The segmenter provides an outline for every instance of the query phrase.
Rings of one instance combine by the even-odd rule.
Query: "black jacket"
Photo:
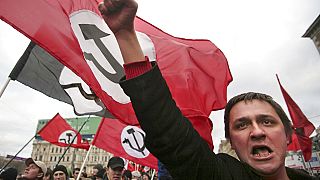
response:
[[[177,107],[163,78],[157,65],[155,65],[152,70],[135,78],[128,80],[123,80],[119,83],[125,92],[130,98],[137,117],[143,130],[146,134],[145,143],[148,150],[160,160],[166,167],[174,179],[191,180],[207,180],[215,179],[227,180],[236,179],[238,180],[261,179],[258,175],[253,172],[248,165],[243,163],[229,155],[221,153],[216,154],[210,150],[206,142],[199,135],[187,118],[185,118]],[[291,179],[307,179],[311,177],[291,169],[287,172]]]

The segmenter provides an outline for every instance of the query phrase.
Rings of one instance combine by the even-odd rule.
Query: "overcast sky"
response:
[[[282,84],[287,91],[309,119],[317,128],[320,124],[320,56],[313,43],[310,39],[301,37],[320,12],[320,0],[267,0],[263,1],[249,0],[220,0],[199,0],[195,1],[187,0],[163,0],[159,1],[149,0],[138,0],[139,7],[137,15],[170,34],[178,37],[208,39],[217,45],[226,55],[234,79],[228,88],[228,99],[237,94],[249,91],[256,91],[270,94],[280,103],[287,113],[287,108],[274,74],[278,74]],[[71,106],[48,97],[15,81],[11,81],[0,99],[0,155],[15,154],[26,144],[35,133],[38,119],[49,119],[59,112],[64,118],[75,117]],[[0,20],[0,89],[4,86],[9,74],[29,43],[28,39]],[[211,117],[214,126],[213,137],[216,152],[221,139],[224,139],[223,111],[212,113]],[[30,157],[32,148],[32,142],[18,155],[24,157]]]

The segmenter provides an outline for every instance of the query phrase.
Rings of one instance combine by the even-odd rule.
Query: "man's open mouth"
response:
[[[256,157],[266,157],[270,155],[273,151],[267,146],[254,146],[252,149],[251,153]]]

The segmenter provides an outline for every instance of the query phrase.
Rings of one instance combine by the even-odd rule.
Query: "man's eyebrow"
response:
[[[267,118],[271,119],[269,118],[274,119],[276,118],[272,116],[267,114],[261,114],[256,116],[257,120],[263,120]]]
[[[235,120],[234,122],[236,123],[239,122],[245,122],[251,120],[247,117],[241,117],[236,119]]]

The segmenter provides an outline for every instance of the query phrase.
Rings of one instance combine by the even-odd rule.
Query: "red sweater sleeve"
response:
[[[145,60],[143,61],[136,62],[124,64],[124,70],[126,75],[126,79],[131,79],[140,75],[152,69],[152,66],[147,56],[145,56]]]

